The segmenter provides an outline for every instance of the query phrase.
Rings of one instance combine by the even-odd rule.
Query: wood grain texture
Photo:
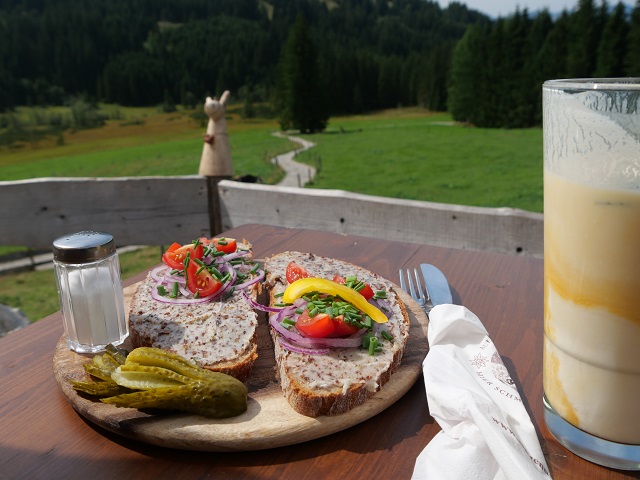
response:
[[[220,199],[223,229],[228,229],[247,223],[258,222],[287,227],[307,228],[393,240],[400,239],[409,242],[424,242],[433,245],[514,254],[519,253],[540,257],[543,253],[543,215],[512,208],[489,208],[400,199],[354,193],[342,190],[307,189],[223,181],[218,186]]]
[[[164,448],[124,437],[94,424],[74,410],[58,386],[52,371],[52,359],[62,332],[62,316],[57,313],[0,340],[0,479],[121,479],[194,478],[256,479],[287,478],[306,480],[346,478],[411,479],[416,457],[440,429],[429,414],[424,385],[420,378],[394,405],[371,418],[342,431],[297,445],[245,452],[204,452]],[[539,435],[554,480],[612,480],[640,478],[640,473],[617,471],[597,466],[570,453],[553,439],[544,425],[542,400],[543,260],[519,256],[460,250],[415,243],[397,242],[357,236],[260,225],[243,225],[224,234],[232,237],[249,239],[254,245],[255,256],[262,257],[283,250],[311,251],[353,262],[397,282],[398,268],[414,267],[423,262],[433,263],[445,273],[454,290],[454,301],[465,305],[482,320],[514,380]],[[142,280],[146,273],[140,273],[127,284]]]
[[[543,251],[543,215],[511,208],[488,208],[399,199],[353,193],[341,190],[307,189],[219,180],[225,177],[177,176],[169,177],[74,178],[42,178],[10,182],[0,182],[0,224],[12,225],[11,229],[0,229],[0,245],[22,245],[46,249],[57,236],[85,229],[105,230],[113,234],[119,245],[168,245],[175,241],[182,243],[198,236],[254,222],[286,227],[298,227],[385,239],[422,243],[447,247],[529,255],[541,258]]]
[[[183,243],[209,232],[208,196],[206,178],[198,176],[174,177],[71,178],[41,178],[11,182],[0,182],[0,224],[12,226],[0,229],[0,245],[23,245],[35,248],[50,249],[53,240],[59,236],[83,230],[98,230],[107,231],[113,235],[118,245],[169,245],[175,241]]]
[[[406,294],[396,287],[407,308],[411,323],[410,332],[401,366],[379,392],[363,404],[342,415],[312,418],[296,413],[284,397],[276,374],[276,362],[266,314],[259,315],[258,335],[258,359],[246,384],[249,390],[247,411],[241,416],[220,420],[185,414],[153,415],[134,409],[119,408],[81,396],[70,385],[69,380],[89,380],[82,364],[89,362],[91,357],[70,351],[63,337],[57,344],[53,358],[54,376],[67,399],[82,416],[99,426],[118,434],[160,446],[190,450],[213,451],[247,451],[293,445],[328,435],[356,425],[390,407],[410,389],[419,377],[428,348],[426,335],[428,320],[421,308]],[[125,287],[125,311],[129,311],[129,304],[137,285]],[[130,350],[132,346],[127,342],[122,346]]]

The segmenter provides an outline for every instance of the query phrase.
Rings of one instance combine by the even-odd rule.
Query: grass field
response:
[[[333,119],[327,132],[307,137],[318,145],[296,158],[321,168],[311,187],[324,189],[333,188],[388,197],[490,207],[511,207],[537,212],[542,212],[542,129],[507,130],[472,128],[452,124],[448,115],[412,115],[410,110],[403,116],[393,116]]]
[[[125,110],[123,120],[112,120],[103,128],[64,133],[64,144],[58,146],[54,137],[35,143],[25,143],[16,148],[0,148],[0,180],[15,180],[39,177],[62,177],[69,176],[108,177],[162,175],[197,175],[203,145],[202,137],[206,129],[205,119],[192,112],[179,112],[168,114],[157,113],[152,109]],[[270,120],[240,120],[238,116],[233,114],[227,119],[234,165],[237,174],[251,173],[262,178],[265,183],[277,183],[283,174],[268,160],[273,156],[296,147],[290,141],[275,137],[270,133],[278,130],[277,122]]]
[[[536,212],[542,212],[542,129],[509,130],[483,129],[454,124],[447,114],[434,114],[418,109],[400,109],[364,116],[332,118],[325,133],[308,136],[317,146],[297,158],[320,168],[310,188],[340,189],[372,195],[479,206],[519,208]],[[56,137],[12,148],[0,147],[0,181],[53,176],[96,176],[197,175],[205,128],[204,117],[193,112],[158,113],[155,109],[121,109],[118,120],[111,120],[104,128],[64,133],[62,146]],[[265,183],[276,184],[283,174],[269,162],[270,158],[292,148],[292,143],[272,136],[279,129],[276,120],[244,120],[232,111],[227,117],[235,175],[253,174],[261,177]],[[58,300],[52,271],[41,271],[0,276],[0,303],[20,308],[33,321],[58,310]],[[121,263],[124,279],[159,261],[159,249],[154,247],[122,255]]]

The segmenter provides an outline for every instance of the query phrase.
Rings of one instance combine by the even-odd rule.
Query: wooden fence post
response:
[[[223,231],[222,222],[222,217],[220,209],[221,204],[218,189],[219,181],[231,179],[229,176],[206,176],[207,184],[208,206],[209,215],[210,233],[212,237]]]

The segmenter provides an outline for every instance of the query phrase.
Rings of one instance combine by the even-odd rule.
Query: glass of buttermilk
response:
[[[544,393],[545,419],[550,431],[561,444],[580,456],[595,463],[619,469],[640,470],[640,78],[619,79],[579,79],[546,81],[543,86],[544,175]]]

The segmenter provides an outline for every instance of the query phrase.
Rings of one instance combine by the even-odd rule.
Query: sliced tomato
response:
[[[187,269],[187,287],[194,295],[197,291],[200,296],[209,296],[216,292],[222,287],[222,283],[215,278],[206,268],[202,268],[197,262],[190,262]]]
[[[367,284],[366,283],[364,287],[358,291],[358,292],[366,298],[368,300],[374,297],[374,293],[371,287]],[[341,276],[336,274],[333,279],[333,281],[337,283],[343,284],[347,283],[345,278]]]
[[[369,300],[369,299],[373,298],[374,294],[374,293],[371,287],[367,284],[366,283],[364,287],[363,288],[359,290],[359,293],[365,297],[365,299]]]
[[[311,318],[307,309],[297,319],[296,328],[303,334],[308,337],[317,338],[324,338],[329,336],[333,333],[335,328],[332,320],[329,315],[324,313],[318,314]]]
[[[218,251],[225,253],[234,253],[237,249],[237,242],[234,238],[220,237],[210,238],[202,237],[198,240],[205,246],[213,244]]]
[[[226,238],[212,238],[212,242],[217,250],[226,253],[234,253],[237,249],[237,243],[235,239],[224,237]]]
[[[311,277],[307,270],[296,263],[292,261],[288,265],[286,269],[286,279],[290,284],[301,278],[306,278]]]
[[[163,255],[162,258],[163,262],[172,268],[179,270],[184,269],[184,261],[188,253],[190,253],[190,257],[193,258],[202,259],[204,250],[203,246],[200,243],[196,248],[192,243],[182,246],[179,244],[174,242]]]
[[[334,330],[332,334],[329,335],[332,337],[340,337],[352,335],[359,331],[359,329],[357,326],[346,323],[342,314],[332,319],[334,326]]]

